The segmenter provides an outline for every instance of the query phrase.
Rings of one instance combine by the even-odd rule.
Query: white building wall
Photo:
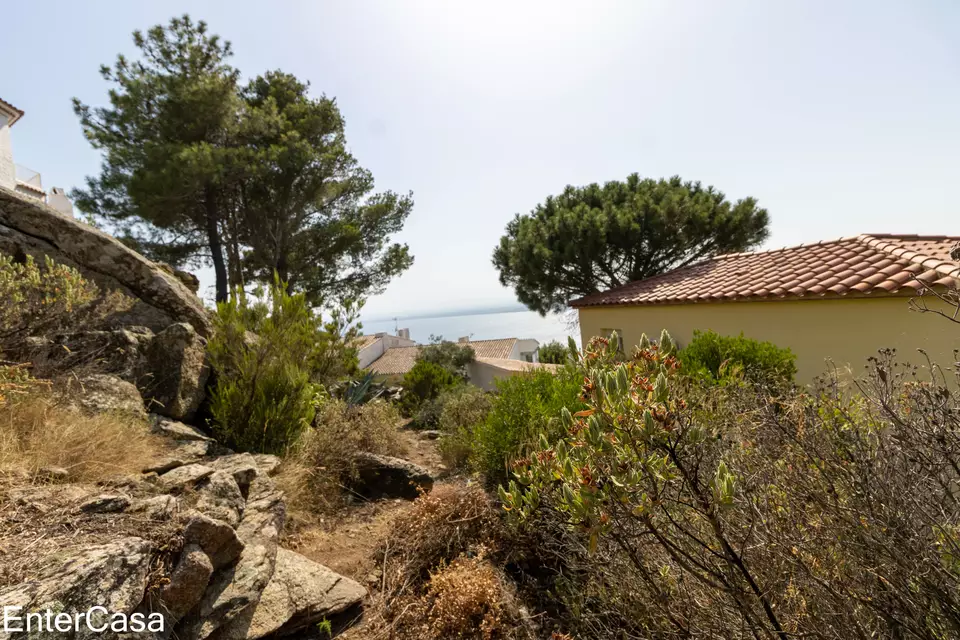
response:
[[[0,186],[10,189],[16,189],[16,170],[13,158],[10,130],[7,115],[0,114]]]
[[[384,354],[384,340],[381,338],[367,345],[358,351],[358,365],[360,369],[364,369],[369,366]]]
[[[538,362],[538,354],[539,342],[534,339],[518,339],[511,355],[511,359],[533,362]],[[531,359],[528,360],[528,354]]]

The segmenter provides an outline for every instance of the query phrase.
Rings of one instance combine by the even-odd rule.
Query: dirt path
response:
[[[323,522],[320,527],[298,533],[286,541],[286,546],[309,558],[361,583],[372,592],[377,591],[382,578],[375,556],[376,549],[387,536],[391,530],[394,519],[410,507],[410,501],[396,499],[358,503],[345,509],[333,519]],[[400,434],[403,439],[406,451],[401,457],[428,469],[440,485],[449,474],[443,463],[437,447],[437,442],[414,430],[401,429]]]

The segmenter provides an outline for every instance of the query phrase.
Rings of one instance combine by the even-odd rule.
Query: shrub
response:
[[[567,364],[571,352],[567,346],[558,341],[552,341],[539,347],[538,352],[538,359],[540,363],[559,364]]]
[[[441,336],[431,336],[431,344],[422,347],[418,354],[418,360],[438,365],[446,369],[464,381],[468,380],[466,366],[475,361],[475,354],[473,348],[466,344],[443,341]]]
[[[230,300],[219,304],[215,321],[215,333],[207,345],[211,362],[217,374],[217,384],[210,397],[214,431],[222,443],[236,450],[283,454],[313,419],[318,388],[311,381],[311,363],[320,332],[318,322],[302,294],[290,295],[282,285],[273,285],[265,299],[252,302],[241,292]]]
[[[475,386],[468,385],[448,391],[441,395],[443,401],[438,422],[438,426],[442,433],[438,444],[441,455],[446,465],[453,469],[467,468],[469,456],[472,450],[471,436],[473,428],[485,420],[490,410],[494,397]]]
[[[484,474],[492,484],[503,482],[508,478],[507,469],[512,460],[525,454],[532,447],[536,447],[539,435],[544,434],[550,442],[564,433],[557,420],[560,410],[565,407],[575,411],[582,405],[580,398],[580,379],[575,368],[570,365],[555,372],[539,369],[497,381],[496,392],[486,419],[473,427],[469,445],[472,450],[470,458],[471,467],[476,471]]]
[[[10,256],[0,254],[0,312],[0,354],[18,357],[27,353],[26,337],[45,337],[68,328],[73,331],[81,330],[99,322],[112,313],[128,308],[133,301],[117,292],[103,295],[95,284],[84,278],[76,269],[56,263],[47,256],[43,267],[36,264],[32,256],[27,256],[24,262],[17,262]]]
[[[443,366],[422,360],[418,360],[409,372],[405,374],[401,384],[403,391],[400,402],[401,410],[407,417],[414,417],[425,402],[431,401],[439,396],[442,392],[463,382]]]
[[[773,400],[762,389],[739,385],[703,387],[678,374],[670,338],[666,334],[657,350],[644,340],[633,361],[616,362],[611,345],[592,340],[583,362],[586,410],[560,413],[566,436],[554,444],[546,443],[515,467],[517,481],[499,491],[505,509],[526,521],[555,528],[543,556],[580,564],[553,571],[551,588],[566,583],[564,620],[582,637],[716,638],[859,637],[946,638],[960,634],[960,565],[958,561],[960,509],[952,486],[960,460],[960,415],[954,381],[921,379],[913,369],[894,366],[890,352],[873,361],[873,371],[853,395],[832,379],[815,394],[793,391]]]
[[[488,640],[527,637],[521,630],[519,609],[506,585],[506,581],[491,563],[483,557],[460,557],[448,565],[444,565],[432,574],[425,594],[405,608],[395,621],[395,628],[405,637],[415,637],[427,640],[445,640],[449,638]]]
[[[323,405],[318,411],[313,428],[307,430],[283,462],[276,481],[286,494],[290,513],[297,521],[310,522],[313,514],[326,513],[342,505],[343,487],[358,472],[353,459],[360,451],[394,456],[402,453],[403,446],[397,428],[401,418],[396,408],[387,402],[376,400],[360,406],[350,406],[341,401],[333,400]]]
[[[137,474],[164,451],[164,443],[152,434],[143,419],[125,414],[109,413],[89,415],[59,403],[49,386],[30,378],[21,370],[3,366],[0,370],[0,469],[25,471],[32,474],[45,467],[59,467],[67,470],[71,481],[94,482],[118,475]]]
[[[690,344],[680,351],[679,356],[685,370],[691,374],[704,376],[716,381],[742,376],[756,384],[780,385],[786,382],[791,382],[796,373],[795,356],[789,348],[781,348],[769,342],[750,339],[740,335],[736,337],[722,336],[712,331],[695,331]]]

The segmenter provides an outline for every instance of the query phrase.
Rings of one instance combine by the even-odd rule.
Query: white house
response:
[[[399,329],[397,337],[384,332],[359,337],[360,345],[358,351],[359,368],[365,369],[378,359],[390,348],[415,347],[417,343],[409,338],[409,329]]]
[[[29,197],[42,201],[65,215],[73,217],[73,206],[62,188],[54,187],[49,193],[43,188],[40,173],[14,163],[11,138],[11,129],[18,120],[23,117],[24,112],[0,98],[0,186],[17,192]]]

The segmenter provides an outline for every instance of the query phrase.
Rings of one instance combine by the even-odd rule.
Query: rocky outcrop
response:
[[[98,413],[118,411],[145,415],[142,398],[137,388],[132,384],[113,375],[105,374],[93,374],[71,381],[67,388],[66,392],[71,402],[92,413]]]
[[[366,594],[366,589],[356,582],[340,575],[294,552],[284,549],[278,549],[276,566],[272,579],[265,589],[255,610],[246,637],[250,639],[261,638],[273,634],[284,636],[300,630],[324,619],[330,619],[358,605]]]
[[[28,338],[26,348],[20,353],[14,354],[19,359],[34,363],[34,371],[39,376],[78,369],[87,365],[95,365],[97,372],[115,375],[128,382],[136,384],[142,369],[143,350],[154,337],[154,333],[146,327],[130,326],[120,329],[107,331],[101,330],[82,331],[57,335],[51,339],[39,338]]]
[[[175,322],[188,322],[201,336],[209,336],[212,328],[210,317],[199,298],[176,277],[108,235],[86,224],[65,216],[48,206],[4,188],[0,187],[0,251],[15,256],[32,255],[41,262],[46,255],[59,263],[72,266],[106,290],[119,290],[137,301],[135,307],[118,324],[146,325],[157,332]]]
[[[251,486],[243,518],[235,532],[245,547],[236,563],[228,566],[215,574],[201,602],[177,627],[175,632],[178,637],[195,638],[203,640],[216,632],[218,639],[245,638],[261,595],[274,573],[279,536],[285,517],[285,507],[281,493],[267,478],[257,478]]]
[[[363,452],[358,454],[355,459],[358,470],[357,478],[352,488],[358,494],[367,499],[393,498],[416,499],[421,491],[428,492],[433,488],[434,480],[427,469],[403,459]]]
[[[154,432],[179,441],[193,441],[212,442],[213,438],[209,437],[197,428],[169,418],[156,414],[151,414],[150,419],[152,427]]]
[[[70,483],[68,470],[51,468],[23,474],[25,486],[11,488],[0,495],[0,514],[12,514],[13,521],[39,523],[11,554],[27,551],[37,555],[17,571],[21,583],[0,589],[0,605],[24,607],[23,611],[84,612],[97,605],[111,612],[161,616],[166,630],[161,633],[96,635],[100,638],[211,640],[240,640],[296,634],[323,619],[332,619],[358,607],[366,592],[359,584],[278,545],[286,513],[283,495],[270,477],[282,462],[275,455],[234,454],[196,427],[157,413],[147,415],[138,387],[124,378],[132,370],[143,371],[143,363],[153,357],[157,368],[164,364],[159,354],[145,355],[164,335],[143,331],[132,332],[130,341],[117,332],[104,332],[93,337],[111,345],[116,336],[140,355],[125,354],[114,374],[81,375],[63,390],[64,397],[89,412],[124,411],[143,416],[143,428],[169,440],[169,448],[141,474],[118,475],[94,485]],[[203,366],[202,358],[183,356],[203,342],[188,325],[173,325],[169,335],[184,339],[175,359],[179,371],[166,389],[172,390],[164,407],[179,406],[178,413],[186,413],[191,403],[184,382]],[[433,484],[426,472],[406,463],[401,479],[390,459],[380,459],[380,479],[366,478],[371,482],[385,483],[390,494]],[[36,542],[46,546],[42,554],[29,548]],[[21,635],[8,636],[0,630],[0,640],[20,639]],[[58,526],[58,518],[70,518],[69,526]],[[73,637],[94,637],[84,632]]]
[[[211,559],[198,544],[189,544],[184,546],[177,564],[169,579],[168,583],[161,591],[160,598],[167,628],[172,626],[200,601],[206,589],[214,570]]]
[[[176,323],[166,327],[144,346],[140,374],[137,381],[150,411],[178,420],[190,421],[204,399],[205,387],[210,371],[206,361],[205,340],[199,336],[191,325],[184,323]]]
[[[58,612],[85,612],[95,605],[103,606],[109,613],[131,613],[137,608],[143,598],[154,549],[150,543],[138,537],[128,537],[112,542],[62,550],[56,561],[52,561],[33,580],[0,590],[0,601],[4,606],[21,607],[23,612],[44,612],[49,609]],[[7,636],[0,627],[0,638],[26,638],[27,634],[12,633]],[[94,627],[100,627],[108,619],[96,620]],[[94,637],[91,631],[76,637]]]

